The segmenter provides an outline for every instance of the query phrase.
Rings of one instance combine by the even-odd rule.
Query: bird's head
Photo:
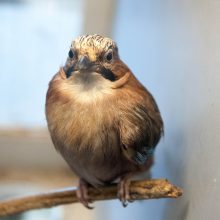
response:
[[[81,36],[75,39],[72,43],[69,51],[67,60],[65,66],[63,68],[67,78],[71,78],[75,76],[79,76],[88,82],[88,78],[95,77],[101,77],[112,82],[116,81],[125,74],[127,70],[127,66],[119,59],[118,50],[117,46],[115,42],[109,38],[105,37],[96,34],[94,35],[87,35]],[[120,67],[124,67],[125,73],[116,70],[121,70],[124,68],[117,68]]]

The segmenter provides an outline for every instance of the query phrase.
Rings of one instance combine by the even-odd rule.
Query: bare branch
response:
[[[35,195],[17,199],[5,201],[0,202],[0,217],[16,214],[33,209],[48,208],[59,205],[74,203],[78,202],[76,195],[76,190],[72,188],[66,188],[42,194]],[[130,193],[132,200],[156,199],[163,198],[176,198],[182,195],[182,190],[168,182],[166,179],[155,179],[153,180],[149,180],[135,181],[131,182]],[[89,196],[92,201],[108,200],[117,198],[117,184],[110,184],[112,185],[102,187],[98,190],[92,187],[89,188]]]

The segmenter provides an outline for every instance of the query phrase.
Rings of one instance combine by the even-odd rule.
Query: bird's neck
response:
[[[75,101],[82,103],[101,101],[107,97],[110,96],[114,95],[115,91],[111,87],[111,82],[102,77],[100,74],[94,72],[90,73],[83,73],[75,74],[70,80],[65,82],[65,87],[68,89],[69,93],[68,93],[74,100]]]

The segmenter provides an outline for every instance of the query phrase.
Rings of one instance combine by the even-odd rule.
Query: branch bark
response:
[[[0,217],[16,214],[33,209],[48,208],[59,205],[74,203],[78,202],[76,195],[76,189],[72,188],[66,188],[55,191],[31,196],[5,201],[0,202]],[[130,195],[133,200],[156,199],[163,198],[176,198],[182,195],[182,190],[168,182],[166,179],[155,179],[153,180],[132,181],[130,188]],[[88,194],[92,201],[108,200],[117,198],[117,184],[110,184],[112,185],[102,187],[99,190],[89,186]]]

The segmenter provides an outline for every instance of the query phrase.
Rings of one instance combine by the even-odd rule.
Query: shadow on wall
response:
[[[163,212],[164,217],[163,220],[168,220],[172,219],[179,220],[186,220],[187,218],[188,211],[189,207],[189,202],[187,196],[187,184],[185,179],[186,173],[186,165],[187,157],[185,145],[185,141],[184,131],[179,129],[179,130],[174,131],[170,134],[172,138],[172,143],[170,140],[170,143],[166,143],[166,147],[164,144],[162,147],[170,149],[167,152],[164,148],[162,153],[161,151],[161,157],[163,157],[164,163],[165,168],[167,172],[165,172],[167,176],[166,177],[171,180],[175,184],[183,189],[183,196],[179,198],[176,200],[167,200],[167,201],[164,208],[164,214]]]

